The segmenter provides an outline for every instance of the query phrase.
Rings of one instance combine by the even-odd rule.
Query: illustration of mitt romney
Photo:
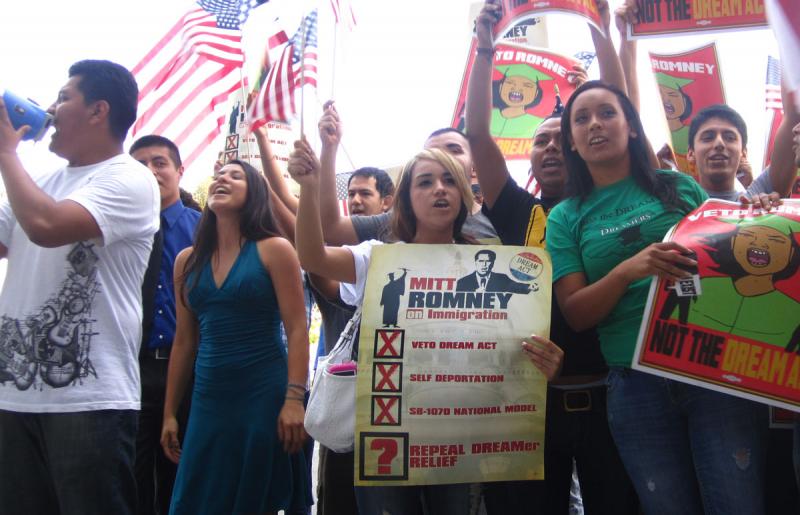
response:
[[[459,279],[456,284],[456,291],[479,292],[505,292],[526,294],[530,292],[530,287],[526,284],[517,282],[513,280],[505,274],[492,272],[496,258],[496,253],[491,250],[486,249],[478,251],[475,255],[475,265],[476,271]]]

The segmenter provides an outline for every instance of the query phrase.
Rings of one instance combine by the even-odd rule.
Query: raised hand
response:
[[[333,100],[328,100],[323,106],[323,114],[318,123],[319,133],[323,146],[334,146],[340,143],[342,135],[342,128],[340,119]]]
[[[319,179],[320,163],[316,155],[307,140],[303,136],[303,139],[295,141],[293,150],[290,155],[287,170],[293,179],[301,185],[314,183],[318,183]]]

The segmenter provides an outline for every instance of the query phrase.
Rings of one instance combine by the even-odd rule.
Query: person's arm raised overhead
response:
[[[600,80],[608,84],[615,86],[627,94],[627,88],[622,66],[610,36],[610,8],[607,0],[597,0],[596,4],[602,21],[602,30],[598,30],[595,26],[590,24],[590,30],[597,57],[597,60],[600,71]]]
[[[342,282],[353,283],[357,279],[353,255],[347,248],[329,247],[325,246],[320,219],[319,199],[320,191],[320,163],[307,141],[302,140],[295,142],[295,149],[290,156],[289,165],[289,172],[301,186],[301,192],[296,224],[296,247],[301,266],[308,272]]]
[[[784,116],[776,133],[769,171],[771,183],[774,191],[778,193],[781,198],[789,197],[797,172],[797,168],[793,146],[793,127],[800,122],[800,114],[795,106],[793,96],[788,90],[784,82],[781,87]]]
[[[490,132],[492,101],[492,75],[494,50],[493,46],[492,29],[501,11],[501,7],[487,0],[476,20],[477,52],[470,74],[466,104],[466,134],[471,148],[473,164],[484,198],[484,202],[489,208],[493,206],[510,176],[503,156]]]
[[[319,179],[320,190],[319,207],[322,218],[322,228],[325,241],[332,245],[357,244],[358,238],[350,218],[342,216],[339,211],[339,203],[336,196],[336,175],[335,168],[336,158],[342,135],[342,129],[341,122],[333,101],[327,101],[323,107],[324,111],[318,125],[322,145],[320,153],[320,161],[321,169]]]
[[[277,163],[277,159],[273,152],[266,125],[262,125],[253,131],[253,133],[258,145],[263,172],[270,188],[280,200],[286,208],[294,214],[297,212],[298,200],[290,191],[286,182]]]
[[[619,32],[620,38],[619,59],[622,67],[627,88],[627,95],[638,112],[640,108],[640,100],[636,61],[637,55],[637,41],[629,38],[627,32],[628,23],[634,23],[638,8],[635,0],[625,0],[626,2],[615,10],[615,24]]]

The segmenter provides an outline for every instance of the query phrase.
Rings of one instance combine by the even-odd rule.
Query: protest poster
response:
[[[697,177],[696,170],[687,160],[689,128],[694,115],[702,109],[711,105],[725,103],[725,97],[715,42],[700,48],[675,54],[649,53],[652,71],[659,89],[666,121],[670,132],[672,147],[675,154],[678,169]]]
[[[568,82],[566,75],[578,61],[573,58],[544,49],[530,48],[503,42],[495,46],[493,61],[493,102],[490,131],[506,160],[529,160],[532,147],[532,137],[541,122],[551,114],[556,104],[556,87],[564,104],[575,89],[574,85]],[[463,130],[468,81],[475,55],[475,39],[473,38],[470,54],[462,81],[451,126]]]
[[[665,36],[695,32],[717,32],[766,27],[767,23],[764,0],[637,0],[638,11],[635,23],[629,25],[629,37],[636,38],[655,36]]]
[[[496,0],[496,3],[502,6],[502,15],[495,24],[493,32],[496,42],[500,42],[501,38],[507,33],[509,29],[524,21],[535,17],[553,13],[559,13],[579,16],[602,31],[602,24],[595,0],[550,0],[546,1],[512,0]]]
[[[360,331],[356,406],[355,485],[426,485],[543,478],[544,428],[546,405],[546,379],[522,352],[521,341],[530,334],[549,335],[552,266],[547,252],[538,248],[506,246],[450,245],[408,245],[374,246],[367,278]]]
[[[658,278],[653,279],[633,362],[633,368],[800,412],[800,246],[800,201],[788,200],[769,212],[722,200],[708,200],[676,225],[665,237],[665,241],[675,241],[690,249],[698,264],[691,277],[676,283]]]

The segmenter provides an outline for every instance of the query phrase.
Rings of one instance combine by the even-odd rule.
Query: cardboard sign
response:
[[[658,87],[667,124],[670,131],[672,146],[679,169],[697,178],[696,170],[688,162],[686,157],[689,145],[688,134],[692,119],[700,110],[711,105],[725,103],[725,97],[715,42],[697,49],[675,54],[663,54],[650,52],[651,67]]]
[[[709,199],[676,225],[666,237],[665,241],[675,241],[692,250],[698,263],[690,278],[677,283],[657,278],[653,280],[633,363],[634,368],[800,412],[800,201],[785,199],[783,205],[767,213],[759,209],[744,209],[737,203]]]
[[[543,120],[552,113],[556,103],[556,86],[563,104],[565,103],[576,87],[567,81],[566,74],[578,61],[573,58],[543,49],[535,49],[506,43],[496,45],[493,60],[493,104],[490,130],[506,160],[529,160],[532,147],[532,137]],[[470,54],[462,81],[451,126],[463,129],[468,80],[475,57],[475,39],[473,38]]]
[[[547,381],[523,353],[520,342],[530,334],[549,335],[552,266],[548,254],[543,249],[506,246],[438,245],[406,245],[374,246],[367,278],[360,331],[356,415],[356,485],[424,485],[534,479],[543,479],[544,424]]]
[[[629,37],[636,38],[679,34],[691,32],[729,31],[765,27],[767,24],[764,0],[637,0],[638,11],[636,23],[629,25]]]

